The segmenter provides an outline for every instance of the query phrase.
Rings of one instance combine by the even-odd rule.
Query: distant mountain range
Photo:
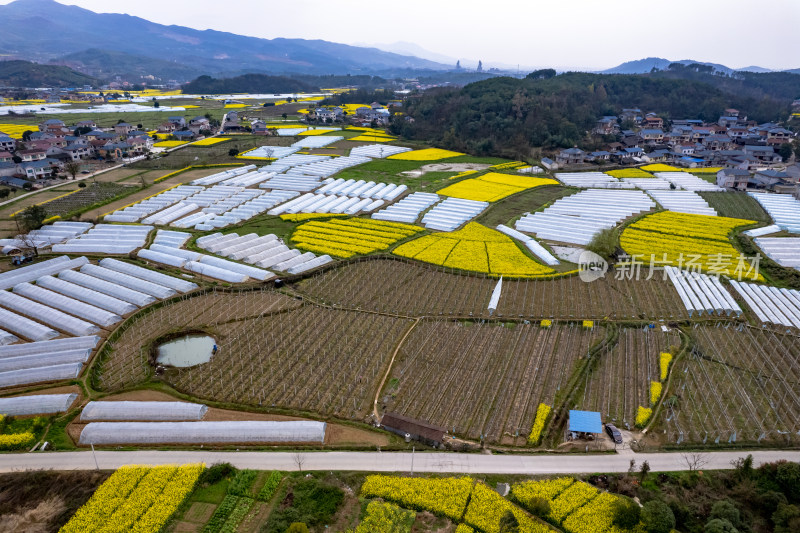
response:
[[[93,72],[103,76],[122,75],[136,70],[136,61],[142,62],[142,70],[154,69],[173,74],[173,79],[190,79],[199,73],[242,72],[252,71],[278,73],[290,72],[312,74],[370,73],[415,70],[445,70],[453,66],[411,56],[319,40],[289,39],[264,39],[211,30],[202,31],[184,27],[157,24],[138,17],[120,14],[100,14],[75,6],[64,5],[52,0],[17,0],[0,8],[0,54],[38,62],[55,61]],[[104,55],[95,61],[91,57],[99,49]]]
[[[0,61],[0,86],[13,87],[82,87],[86,85],[98,85],[98,80],[92,77],[63,66],[39,64],[20,60],[12,60],[8,61]]]
[[[760,73],[781,72],[757,66],[751,66],[738,69],[734,69],[721,64],[697,61],[693,60],[682,60],[674,61],[662,58],[654,57],[625,62],[615,67],[598,72],[604,74],[643,74],[651,72],[653,69],[660,70],[667,70],[670,64],[675,63],[679,63],[684,65],[697,64],[712,67],[715,71],[725,73],[727,76],[734,72],[751,72]],[[800,68],[782,71],[800,75]]]

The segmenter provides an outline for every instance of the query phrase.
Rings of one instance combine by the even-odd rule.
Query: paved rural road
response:
[[[384,452],[310,452],[301,454],[303,470],[327,470],[393,472],[408,472],[412,471],[469,474],[485,473],[510,474],[545,474],[560,473],[627,472],[632,457],[639,464],[648,460],[652,471],[676,471],[689,469],[684,456],[679,453],[660,453],[634,454],[630,452],[614,455],[498,455],[442,453],[416,453],[412,453]],[[192,451],[98,451],[95,455],[100,469],[114,469],[127,464],[212,463],[229,462],[239,468],[270,469],[289,471],[298,469],[296,454],[289,452],[214,452]],[[95,460],[91,451],[73,452],[48,452],[20,454],[0,454],[0,473],[33,469],[73,470],[96,469]],[[706,464],[700,469],[729,469],[733,461],[748,454],[746,452],[711,452],[701,455]],[[778,451],[753,451],[755,465],[780,460],[800,461],[800,452]]]

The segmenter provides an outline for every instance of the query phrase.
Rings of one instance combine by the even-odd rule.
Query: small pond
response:
[[[195,334],[192,334],[174,339],[158,346],[157,351],[157,363],[177,367],[189,367],[208,362],[215,353],[216,343],[215,339],[207,335]]]

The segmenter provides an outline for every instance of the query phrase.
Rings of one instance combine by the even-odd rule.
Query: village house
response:
[[[168,117],[168,121],[176,126],[176,128],[180,129],[186,127],[186,122],[185,117],[181,116],[170,116],[172,117]]]
[[[176,124],[169,122],[165,122],[160,125],[157,129],[157,133],[170,134],[174,132],[177,128]]]
[[[716,177],[716,184],[720,187],[742,191],[747,190],[751,175],[747,170],[727,168],[717,172]]]
[[[16,140],[9,136],[4,134],[0,133],[0,150],[5,151],[14,151],[16,148]]]
[[[125,136],[130,132],[136,130],[135,126],[128,123],[119,123],[114,126],[114,131],[117,135],[121,136]]]
[[[556,155],[556,163],[561,166],[566,165],[584,164],[586,157],[586,153],[582,150],[576,147],[563,150]]]

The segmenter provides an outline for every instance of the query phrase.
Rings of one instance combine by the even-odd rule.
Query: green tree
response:
[[[47,218],[47,213],[44,207],[40,205],[34,205],[27,208],[19,215],[16,218],[20,227],[19,229],[26,233],[33,230],[38,229],[43,225],[43,221]]]
[[[155,102],[154,100],[154,104],[153,107],[156,108],[160,108],[160,102],[156,100]]]
[[[519,533],[519,523],[517,519],[513,513],[508,509],[501,517],[498,525],[499,533]]]
[[[2,189],[0,189],[0,198],[7,198],[10,194],[11,193],[10,189],[4,188]]]
[[[30,140],[31,135],[34,133],[32,130],[25,130],[22,135],[22,140],[25,142],[31,141]]]
[[[739,533],[738,529],[732,525],[729,521],[722,519],[716,518],[708,521],[705,526],[703,532],[706,533]]]
[[[233,157],[234,157],[239,154],[239,150],[235,148],[231,148],[228,152],[228,156]]]
[[[72,178],[74,180],[80,171],[80,164],[75,161],[69,161],[64,165],[64,169]]]
[[[792,154],[793,150],[791,143],[785,143],[781,144],[778,150],[778,154],[782,157],[784,161],[788,161]]]
[[[286,533],[309,533],[308,528],[305,523],[300,522],[292,523],[286,531]]]
[[[586,249],[606,259],[610,258],[617,250],[619,239],[619,232],[614,228],[608,228],[602,230],[595,235],[586,247]]]
[[[648,461],[644,461],[641,466],[640,471],[640,482],[642,482],[643,483],[647,475],[650,471],[651,469]]]
[[[712,507],[710,515],[710,518],[724,520],[728,522],[733,526],[737,528],[741,525],[740,511],[731,500],[722,500],[715,503]]]
[[[800,508],[795,505],[780,504],[777,510],[772,516],[772,520],[775,525],[774,533],[795,533],[800,530]]]
[[[652,500],[644,504],[641,513],[641,520],[644,525],[645,529],[648,533],[669,533],[675,526],[675,518],[673,512],[664,502],[657,500]]]
[[[283,112],[281,116],[282,116],[283,120],[286,120],[288,116],[287,113]]]
[[[635,502],[628,498],[619,496],[613,507],[613,524],[622,529],[631,529],[637,525],[641,520],[641,507]]]
[[[776,472],[776,481],[789,500],[794,501],[800,501],[800,463],[790,462],[782,462],[778,464]]]
[[[545,498],[539,496],[535,496],[531,498],[528,504],[528,509],[532,514],[541,518],[544,518],[550,514],[551,508],[550,502]]]

